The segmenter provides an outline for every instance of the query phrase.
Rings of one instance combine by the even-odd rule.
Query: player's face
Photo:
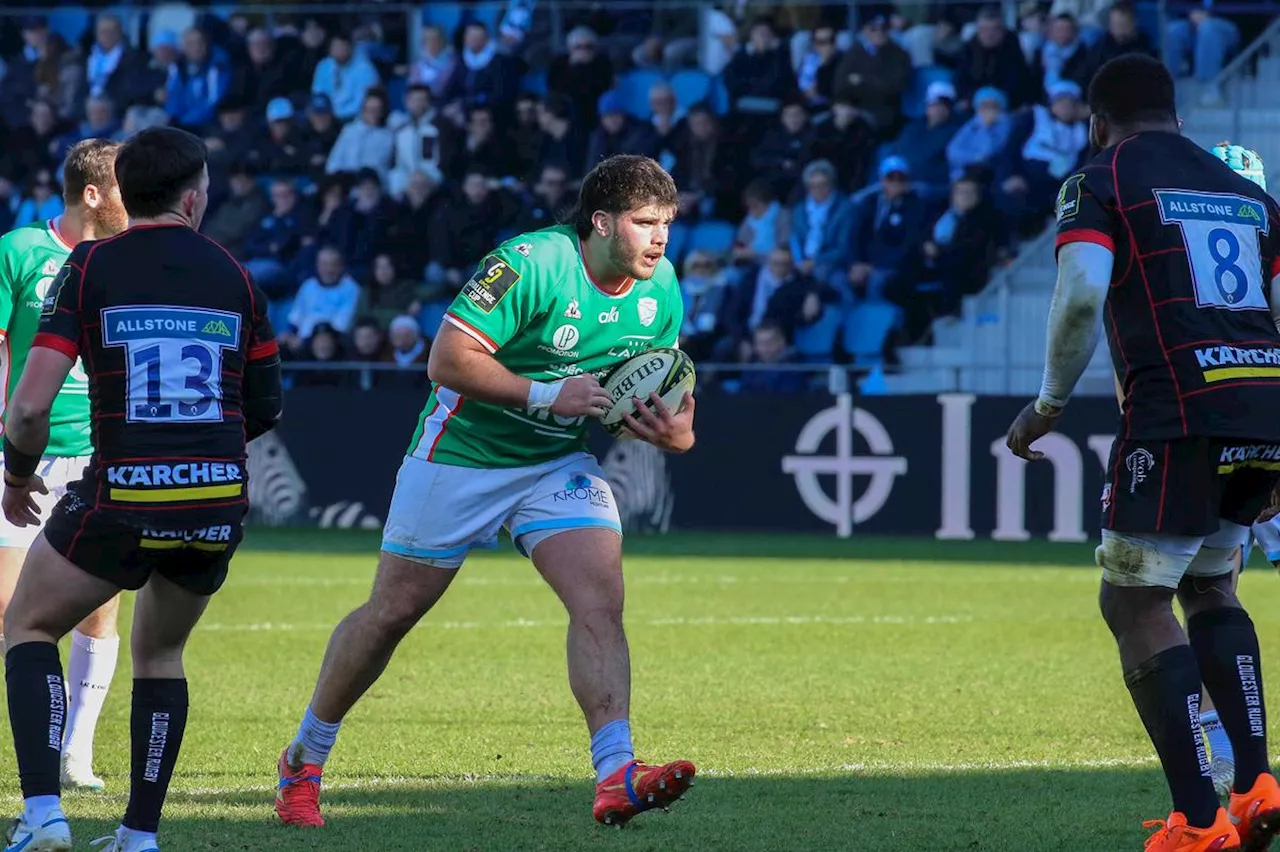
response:
[[[671,223],[675,218],[676,208],[656,205],[646,205],[616,217],[610,245],[611,261],[616,270],[638,280],[646,280],[652,277],[665,252]]]

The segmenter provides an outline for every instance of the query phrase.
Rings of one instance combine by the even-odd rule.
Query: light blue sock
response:
[[[308,705],[294,742],[301,744],[303,751],[302,758],[305,763],[323,766],[336,740],[342,722],[328,723],[316,718]]]
[[[1222,757],[1234,763],[1234,754],[1229,737],[1223,727],[1216,711],[1209,711],[1201,715],[1200,722],[1210,746],[1211,754],[1214,758]]]
[[[29,827],[38,827],[46,821],[51,810],[60,809],[60,797],[55,795],[41,795],[26,798],[24,802],[24,820]]]
[[[615,720],[604,725],[592,736],[591,743],[592,761],[597,773],[597,783],[603,780],[627,763],[634,759],[634,750],[629,720]]]

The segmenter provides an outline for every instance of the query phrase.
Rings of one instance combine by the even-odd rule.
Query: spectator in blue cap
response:
[[[314,94],[308,104],[306,114],[306,133],[309,138],[312,149],[312,167],[322,173],[329,154],[341,131],[341,126],[337,120],[329,98],[323,94]]]
[[[1049,88],[1050,106],[1036,105],[1017,115],[1005,152],[997,159],[997,179],[1000,191],[996,199],[997,205],[1009,220],[1010,226],[1028,234],[1043,225],[1063,180],[1078,167],[1087,148],[1088,140],[1087,126],[1081,119],[1081,89],[1074,82],[1060,81]]]
[[[651,125],[641,122],[626,114],[621,93],[610,90],[600,97],[598,103],[599,125],[592,132],[588,142],[584,171],[589,170],[597,163],[610,156],[623,153],[636,154],[653,157],[657,157],[659,140],[656,132]]]
[[[315,152],[314,143],[295,125],[295,108],[287,98],[279,97],[269,102],[265,111],[268,132],[258,138],[248,154],[249,161],[263,174],[299,177],[307,174],[311,169],[310,159]]]
[[[961,126],[961,122],[954,114],[956,91],[952,83],[939,80],[930,84],[927,90],[925,115],[909,123],[892,147],[892,151],[907,161],[917,188],[928,198],[940,198],[948,192],[950,168],[947,159],[947,147]]]
[[[862,197],[856,205],[851,249],[852,261],[844,291],[855,300],[882,298],[886,290],[901,286],[902,280],[914,266],[917,254],[928,230],[926,205],[911,184],[910,164],[901,156],[888,156],[879,166],[880,188]]]
[[[973,98],[974,114],[957,132],[947,147],[947,156],[952,180],[958,179],[967,169],[977,166],[992,170],[995,158],[1005,149],[1012,127],[1012,121],[1007,111],[1007,99],[1002,91],[991,87],[984,87],[976,92]]]

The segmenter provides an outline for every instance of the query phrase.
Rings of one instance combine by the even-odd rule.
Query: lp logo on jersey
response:
[[[578,329],[571,325],[566,324],[559,327],[554,334],[552,340],[552,344],[555,350],[560,351],[570,351],[578,341],[580,336]]]

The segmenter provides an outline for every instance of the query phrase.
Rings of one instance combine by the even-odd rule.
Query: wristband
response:
[[[4,465],[6,474],[10,473],[17,477],[29,477],[36,473],[40,460],[40,455],[33,455],[25,453],[13,445],[5,435],[3,446]]]
[[[1034,404],[1034,409],[1037,414],[1044,417],[1053,418],[1060,416],[1063,410],[1063,406],[1054,405],[1047,402],[1041,398],[1037,398]]]
[[[538,381],[531,381],[528,397],[528,408],[532,411],[550,408],[557,399],[562,388],[562,382],[547,383]]]

